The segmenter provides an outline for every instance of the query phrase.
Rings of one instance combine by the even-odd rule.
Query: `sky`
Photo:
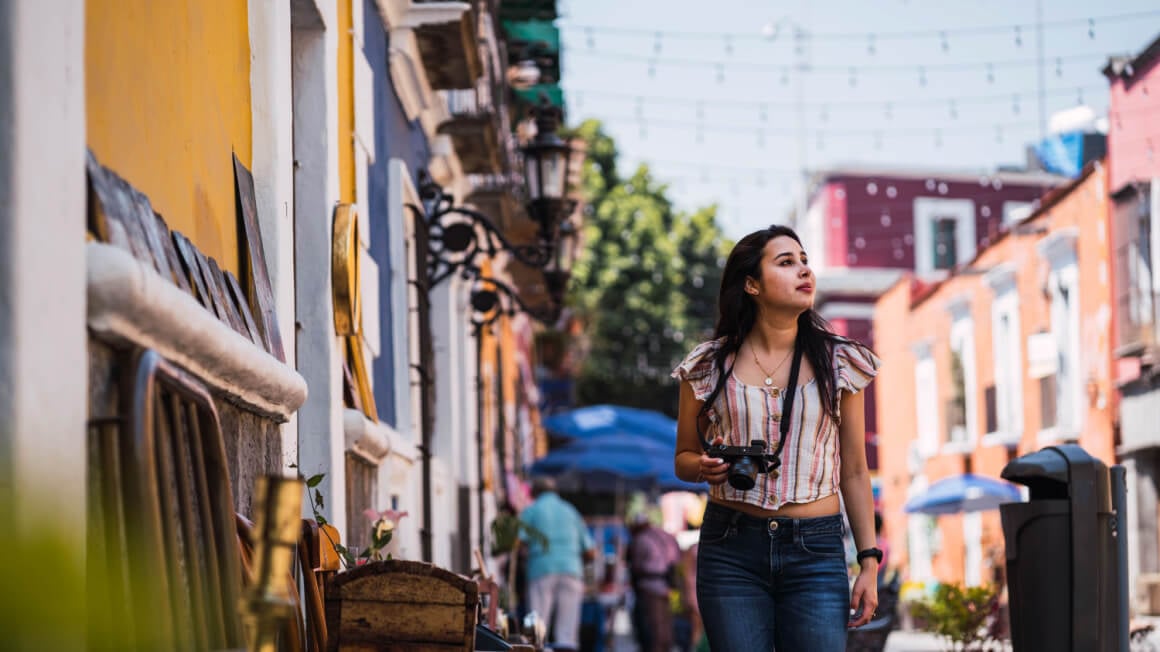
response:
[[[1160,6],[1153,0],[1106,0],[1100,4],[1070,0],[793,0],[561,0],[562,76],[569,124],[599,118],[618,144],[622,176],[646,162],[681,211],[717,203],[719,224],[732,239],[784,219],[803,194],[802,172],[851,163],[916,166],[983,172],[1025,163],[1027,146],[1038,140],[1053,113],[1086,104],[1101,118],[1107,114],[1107,82],[1101,71],[1110,55],[1135,55],[1160,34]],[[1042,55],[1036,25],[1042,14]]]

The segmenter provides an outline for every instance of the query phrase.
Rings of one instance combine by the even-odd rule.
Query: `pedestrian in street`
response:
[[[845,651],[847,628],[864,624],[873,617],[878,600],[876,578],[881,553],[875,546],[872,491],[865,453],[864,400],[861,393],[877,373],[879,359],[863,345],[835,334],[813,309],[816,281],[798,236],[786,226],[772,226],[744,236],[731,251],[722,274],[715,339],[697,345],[672,374],[681,381],[675,468],[679,478],[710,484],[709,500],[701,527],[697,569],[697,599],[711,649],[719,652],[771,650],[833,652]],[[851,591],[845,562],[841,505],[843,499],[858,549],[859,572]],[[706,452],[706,443],[747,449]],[[750,442],[766,442],[765,455]]]
[[[634,597],[634,632],[641,652],[672,652],[674,620],[669,595],[679,580],[680,547],[675,537],[651,522],[647,510],[641,510],[635,514],[630,523],[631,540],[628,553],[628,562]]]
[[[583,566],[594,559],[594,544],[583,519],[575,507],[559,496],[553,478],[539,477],[533,481],[533,503],[523,510],[520,517],[523,522],[543,534],[547,538],[546,545],[521,531],[521,539],[527,545],[528,553],[527,565],[528,607],[550,625],[552,649],[556,651],[575,651],[579,649],[579,632],[584,593]]]

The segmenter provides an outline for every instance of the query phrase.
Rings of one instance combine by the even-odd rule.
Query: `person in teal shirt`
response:
[[[521,530],[520,538],[528,548],[527,579],[529,608],[552,626],[552,649],[557,651],[578,650],[582,603],[584,594],[583,569],[584,563],[593,560],[594,544],[583,519],[576,508],[559,496],[553,478],[540,477],[533,480],[533,494],[535,501],[520,514],[520,519],[532,529],[543,534],[547,545]]]

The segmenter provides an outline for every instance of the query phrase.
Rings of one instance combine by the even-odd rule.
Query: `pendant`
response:
[[[773,383],[773,379],[770,377],[766,377],[764,380],[764,384],[767,386],[771,386]]]

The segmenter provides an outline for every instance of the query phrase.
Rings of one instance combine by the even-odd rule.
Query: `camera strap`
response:
[[[780,435],[778,443],[773,455],[770,466],[771,470],[777,470],[781,465],[781,455],[788,435],[794,401],[798,390],[798,380],[804,348],[800,344],[800,330],[795,340],[793,357],[786,389],[783,394],[785,397],[781,414],[779,421]]]

